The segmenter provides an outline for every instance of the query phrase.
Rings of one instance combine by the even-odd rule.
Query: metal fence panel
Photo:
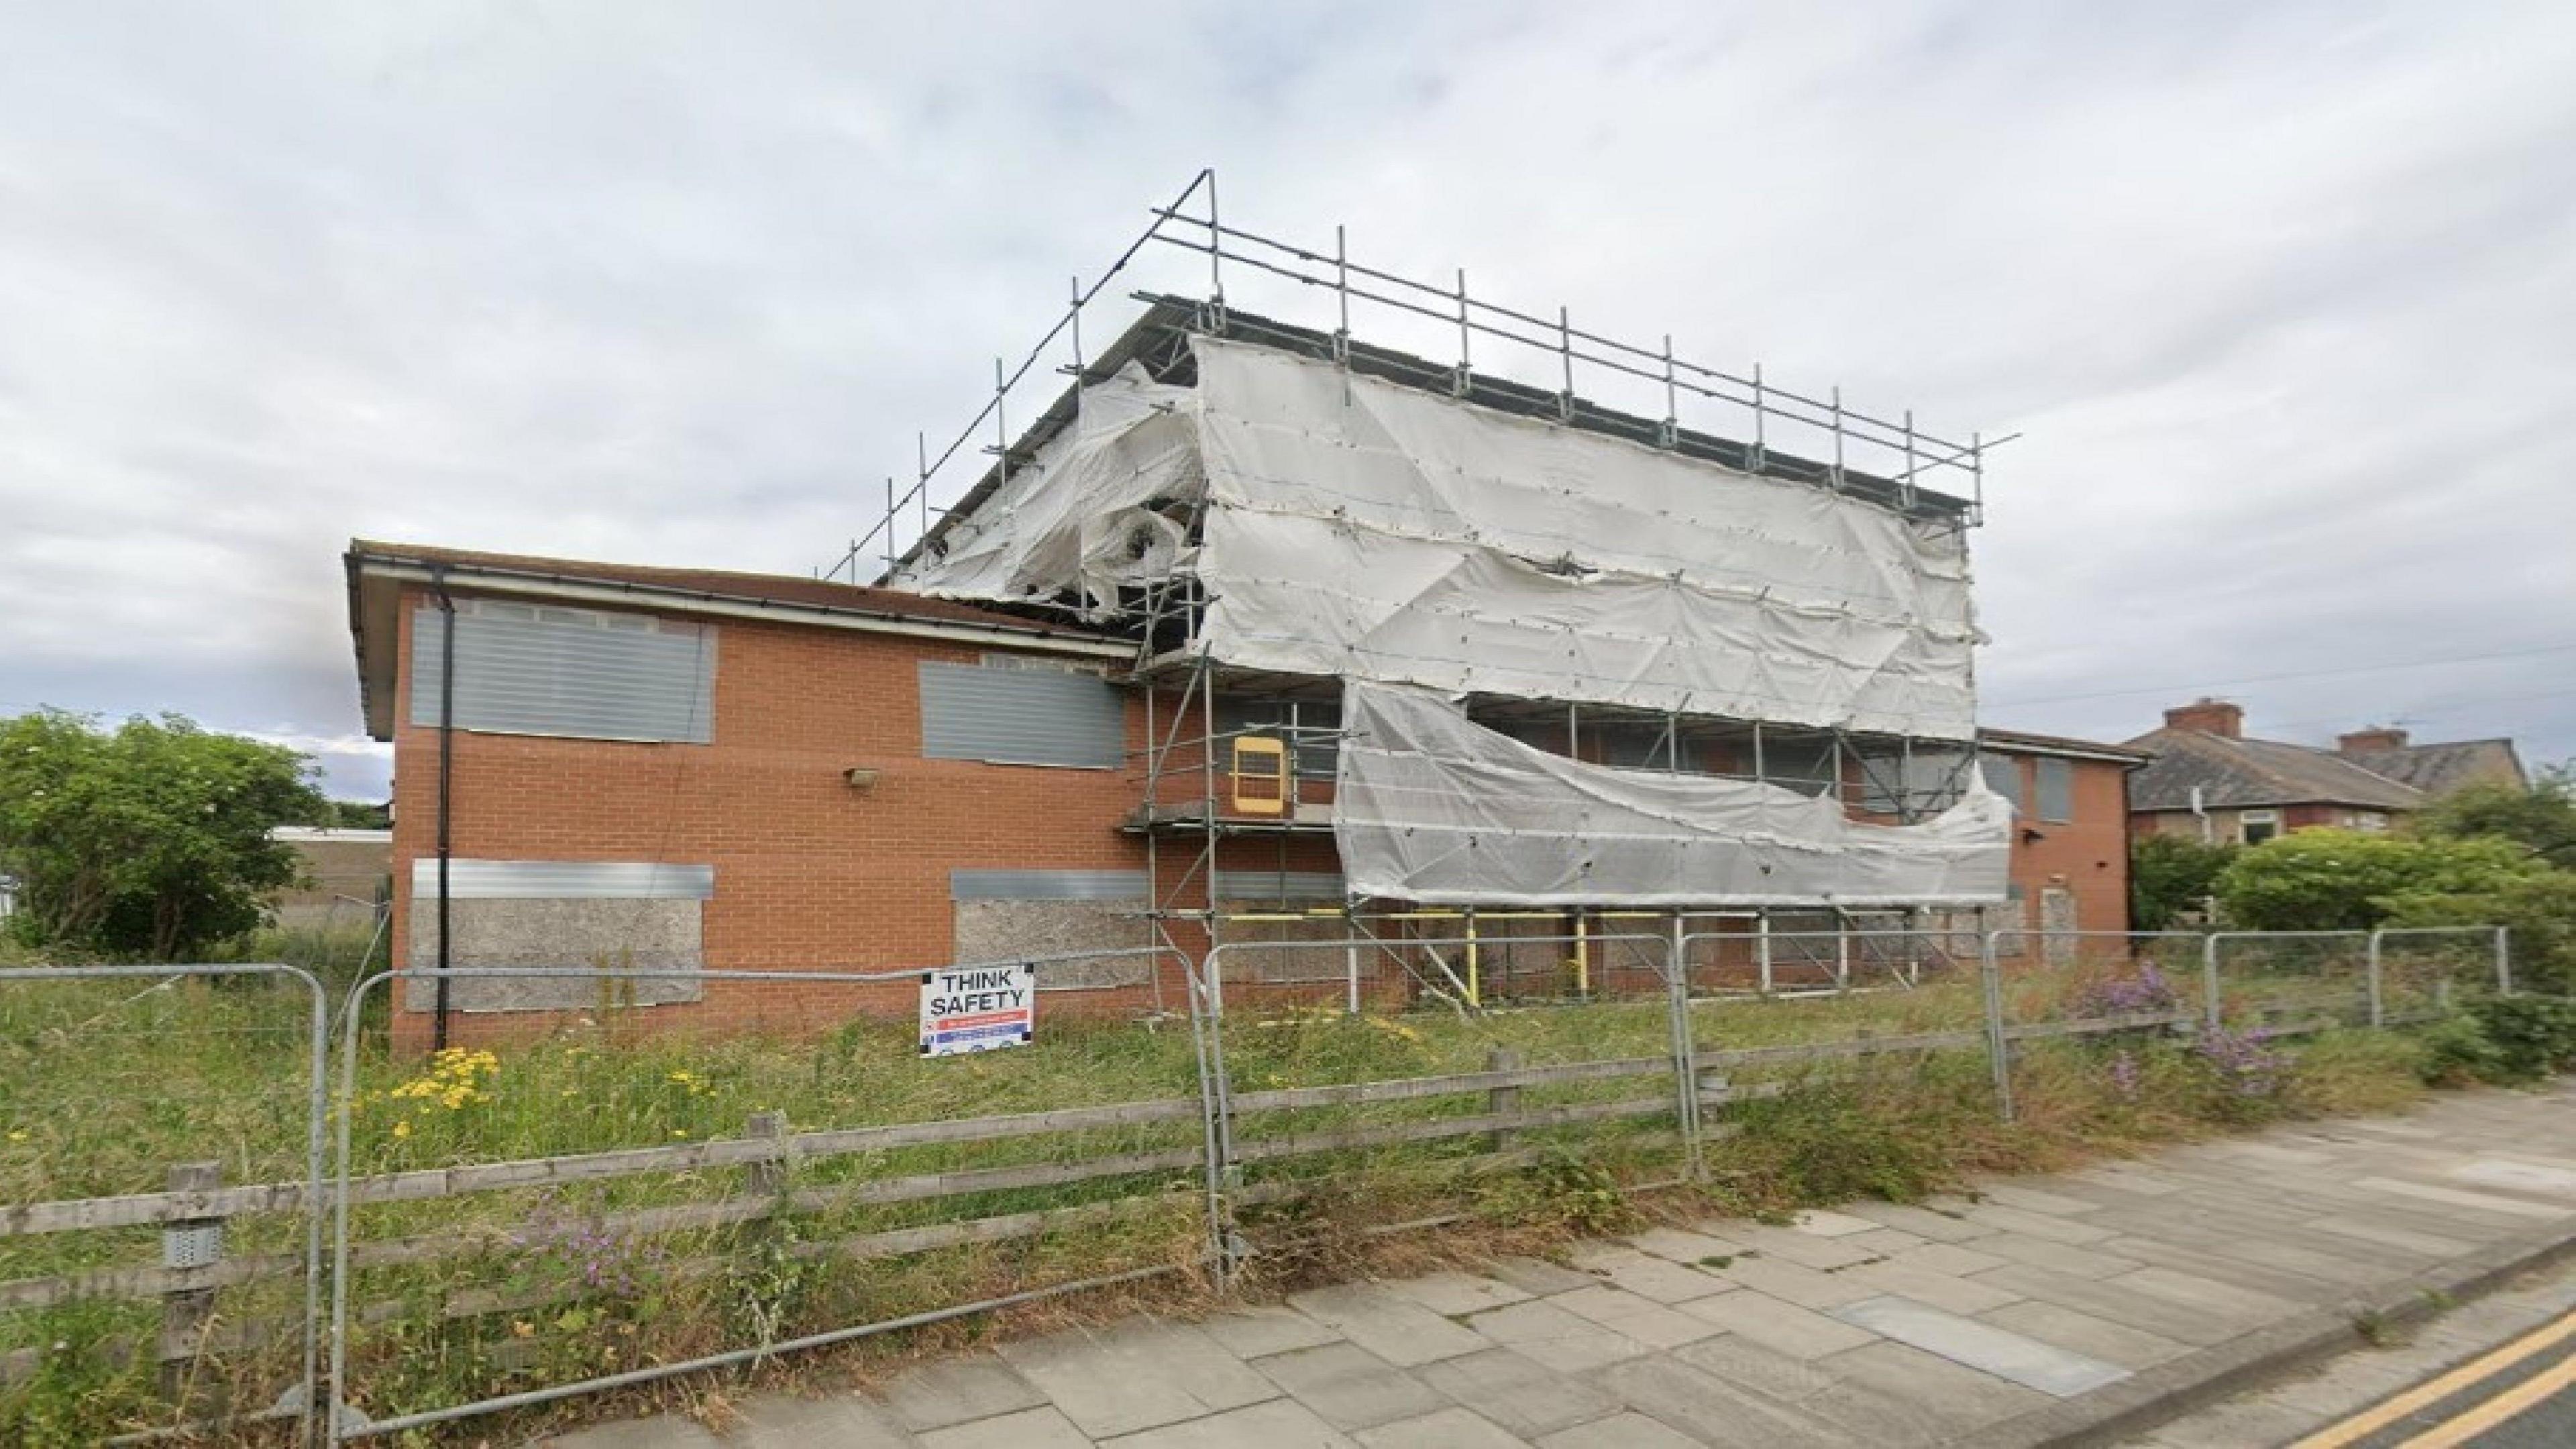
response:
[[[1043,1007],[1030,1045],[961,1056],[924,1056],[909,1014],[925,973],[913,971],[706,970],[711,995],[757,991],[782,997],[786,1011],[721,1021],[713,1034],[645,1026],[643,1009],[459,1019],[456,1046],[425,1058],[394,1051],[368,1028],[388,988],[437,979],[432,969],[379,973],[354,988],[341,1009],[328,1332],[329,1381],[339,1386],[330,1442],[364,1440],[865,1337],[1095,1287],[1194,1270],[1203,1233],[1193,1199],[1169,1191],[1203,1172],[1206,1113],[1187,1044],[1114,1012]],[[467,968],[445,976],[585,978],[612,1002],[615,987],[656,973],[592,968]],[[819,1016],[810,1003],[823,991],[883,993],[874,1011]],[[1038,977],[1098,955],[1180,957],[1168,947],[1035,958]]]
[[[328,1010],[320,983],[306,971],[275,963],[0,968],[0,1172],[8,1203],[0,1213],[0,1421],[59,1442],[201,1432],[300,1416],[312,1393],[319,1350]]]

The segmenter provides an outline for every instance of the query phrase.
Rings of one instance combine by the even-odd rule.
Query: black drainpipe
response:
[[[443,1050],[449,1045],[450,1005],[450,978],[445,974],[451,965],[451,902],[450,881],[452,857],[451,818],[456,659],[455,610],[444,567],[433,569],[433,582],[442,616],[442,644],[437,795],[437,971],[434,1001],[433,1050]]]

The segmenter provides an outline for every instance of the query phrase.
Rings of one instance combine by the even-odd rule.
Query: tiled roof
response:
[[[2404,783],[2430,796],[2444,795],[2469,784],[2491,781],[2519,785],[2529,782],[2510,739],[2499,738],[2414,745],[2389,750],[2345,753],[2341,757],[2377,774]]]
[[[2427,797],[2422,790],[2368,770],[2330,751],[2285,742],[2229,738],[2201,731],[2167,728],[2131,740],[2130,746],[2154,750],[2155,760],[2131,778],[2131,808],[2142,812],[2191,809],[2193,787],[2200,787],[2203,805],[2216,808],[2322,803],[2401,811],[2421,808]]]

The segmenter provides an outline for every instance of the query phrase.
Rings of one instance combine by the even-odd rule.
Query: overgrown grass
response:
[[[2350,998],[2349,980],[2307,971],[2244,984],[2229,1032],[2187,1041],[2148,1031],[2017,1047],[2014,1123],[1998,1120],[1982,1052],[1908,1053],[1735,1073],[1736,1085],[1769,1093],[1716,1113],[1705,1188],[1639,1194],[1682,1168],[1668,1115],[1254,1161],[1238,1183],[1254,1291],[1430,1258],[1537,1250],[1627,1225],[1641,1211],[1778,1215],[1859,1197],[1920,1198],[1975,1174],[2039,1169],[2298,1115],[2391,1110],[2466,1070],[2450,1023],[2419,1036],[2347,1030],[2267,1042],[2256,1023]],[[1169,1122],[981,1143],[909,1146],[796,1163],[784,1188],[844,1196],[781,1218],[655,1232],[622,1225],[639,1212],[740,1199],[753,1188],[748,1169],[708,1169],[358,1207],[360,1245],[460,1240],[470,1252],[378,1262],[354,1278],[356,1399],[371,1414],[404,1412],[1138,1267],[1175,1267],[1152,1291],[1182,1305],[1203,1294],[1201,1184],[1195,1168],[930,1201],[866,1202],[849,1191],[900,1176],[1196,1147],[1195,1116]],[[925,1062],[904,1023],[859,1020],[821,1034],[704,1039],[640,1033],[623,1016],[512,1046],[429,1061],[367,1050],[351,1125],[357,1175],[740,1137],[755,1114],[782,1113],[793,1132],[1198,1096],[1194,1048],[1185,1022],[1133,1023],[1055,1013],[1031,1049]],[[276,983],[63,982],[0,992],[0,1191],[17,1203],[160,1189],[173,1162],[220,1159],[227,1183],[298,1179],[306,1140],[304,1000]],[[1662,1056],[1670,1048],[1666,1004],[1644,999],[1460,1014],[1441,1009],[1362,1015],[1246,1003],[1227,1023],[1222,1042],[1237,1093],[1484,1070],[1500,1051],[1528,1066]],[[28,1442],[74,1442],[171,1417],[154,1375],[114,1351],[158,1327],[158,1304],[81,1300],[0,1312],[0,1349],[46,1345],[0,1387],[0,1418]],[[1982,1008],[1974,982],[1937,979],[1913,990],[1694,1007],[1698,1041],[1719,1049],[1974,1029]],[[157,1261],[155,1228],[0,1238],[0,1281]],[[1480,1094],[1239,1115],[1238,1148],[1353,1126],[1386,1127],[1491,1109]],[[1088,1212],[1038,1236],[890,1257],[835,1256],[827,1245],[893,1229],[1045,1209]],[[2094,963],[2017,977],[2006,1004],[2012,1021],[2062,1019],[2137,976],[2132,963]],[[196,1406],[262,1402],[291,1377],[292,1342],[205,1361]],[[1522,1108],[1671,1097],[1669,1075],[1520,1087]],[[220,1292],[226,1322],[293,1314],[301,1286],[287,1277]],[[227,1255],[297,1252],[301,1223],[276,1215],[233,1223]],[[872,1342],[846,1368],[997,1330],[982,1322]],[[1378,1237],[1374,1230],[1429,1219],[1439,1231]],[[699,1390],[652,1390],[666,1404]]]

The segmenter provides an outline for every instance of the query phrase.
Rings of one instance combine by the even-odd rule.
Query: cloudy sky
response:
[[[342,794],[380,793],[387,762],[360,734],[338,554],[351,535],[580,556],[802,572],[835,554],[914,445],[972,413],[997,353],[1018,350],[1199,166],[1219,169],[1227,220],[1323,244],[1346,222],[1355,255],[1535,309],[1821,389],[1948,433],[2022,434],[1992,457],[1979,559],[1991,722],[2121,738],[2204,690],[2242,700],[2258,732],[2318,742],[2363,721],[2404,721],[2425,737],[2513,734],[2537,760],[2576,755],[2576,9],[2547,4],[2283,4],[1453,5],[322,4],[0,3],[0,710],[178,711],[314,749]]]

